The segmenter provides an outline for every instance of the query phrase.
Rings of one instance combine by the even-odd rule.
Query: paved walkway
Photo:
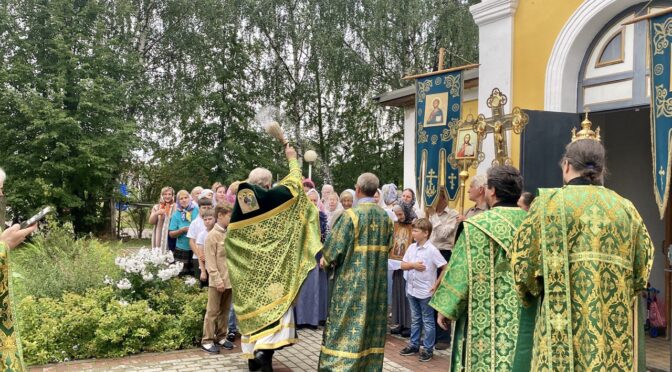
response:
[[[211,355],[196,349],[162,353],[147,353],[123,358],[96,360],[88,360],[41,366],[31,367],[30,371],[60,372],[65,371],[131,371],[156,372],[201,371],[205,372],[226,371],[247,371],[247,361],[240,357],[239,340],[236,340],[236,349],[216,355]],[[306,330],[299,330],[300,343],[276,352],[274,359],[274,370],[278,372],[297,371],[316,371],[322,337],[322,330]],[[415,356],[404,357],[397,354],[406,344],[408,340],[397,336],[388,335],[385,350],[384,371],[449,371],[450,352],[436,350],[433,361],[426,363],[420,363]],[[670,341],[662,337],[654,339],[647,338],[647,365],[651,371],[670,371],[669,364]]]
[[[211,355],[197,349],[162,353],[148,353],[122,358],[98,360],[88,360],[32,367],[28,370],[35,372],[40,371],[60,372],[65,371],[131,371],[156,372],[201,371],[205,372],[226,371],[247,371],[247,361],[240,357],[239,339],[235,341],[236,349],[229,351],[224,351],[217,355]],[[316,371],[322,338],[322,329],[312,330],[299,330],[300,343],[276,352],[274,358],[274,370],[278,372],[295,371]],[[402,357],[398,353],[406,344],[408,340],[394,336],[388,335],[385,351],[384,371],[448,371],[450,355],[448,351],[436,351],[433,361],[425,363],[420,363],[417,356]]]

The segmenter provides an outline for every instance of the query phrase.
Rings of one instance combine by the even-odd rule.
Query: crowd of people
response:
[[[434,205],[419,209],[412,188],[399,191],[394,184],[382,185],[373,173],[361,173],[354,188],[339,193],[330,185],[324,185],[319,194],[313,181],[302,177],[295,149],[286,145],[289,175],[273,186],[271,172],[259,167],[250,172],[248,179],[226,187],[218,183],[207,189],[179,190],[165,187],[149,218],[154,227],[152,245],[173,251],[175,260],[183,263],[182,275],[193,275],[209,293],[203,324],[202,350],[212,353],[231,348],[239,330],[242,353],[247,357],[250,370],[272,371],[273,352],[298,342],[296,328],[324,326],[318,369],[324,371],[382,370],[386,335],[391,332],[410,338],[400,354],[406,356],[418,355],[419,362],[431,361],[435,348],[452,346],[451,369],[512,371],[541,370],[641,370],[645,364],[637,333],[642,327],[636,295],[646,287],[652,264],[653,245],[642,220],[632,203],[603,186],[606,153],[598,137],[588,134],[568,144],[560,164],[565,187],[539,190],[538,197],[522,191],[523,180],[519,171],[512,166],[492,166],[485,175],[473,176],[467,194],[474,205],[462,214],[450,208],[446,192],[440,192]],[[0,293],[3,299],[2,323],[9,326],[0,335],[4,345],[15,345],[7,286],[7,250],[17,246],[36,226],[21,229],[16,225],[0,234]],[[3,365],[21,367],[20,347],[3,350]],[[0,193],[6,176],[0,170]]]

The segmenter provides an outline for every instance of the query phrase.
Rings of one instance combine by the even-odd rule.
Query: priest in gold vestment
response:
[[[241,347],[244,356],[248,358],[250,370],[271,371],[273,351],[297,342],[293,310],[293,304],[301,286],[308,274],[316,265],[315,256],[322,246],[320,240],[318,209],[311,203],[303,190],[301,170],[297,162],[295,149],[288,145],[286,153],[290,169],[290,174],[271,189],[272,176],[268,170],[260,168],[251,171],[248,181],[240,184],[225,243],[227,262],[233,293],[233,303],[241,335]]]
[[[542,189],[532,205],[528,215],[518,231],[514,242],[511,258],[518,294],[525,301],[541,297],[540,311],[536,320],[532,366],[532,371],[622,371],[645,370],[641,318],[636,301],[641,290],[645,289],[650,273],[654,248],[642,219],[631,202],[602,186],[605,166],[605,151],[599,140],[599,128],[596,134],[590,128],[590,121],[582,123],[583,128],[566,148],[561,164],[565,186],[557,189]]]
[[[499,166],[489,169],[485,191],[486,201],[490,209],[464,221],[462,231],[455,246],[447,271],[429,304],[438,311],[437,324],[447,330],[447,319],[456,321],[451,362],[451,371],[525,371],[529,369],[534,309],[524,309],[516,294],[511,266],[507,257],[517,228],[525,217],[526,213],[515,205],[522,191],[522,178],[518,170],[510,166]]]

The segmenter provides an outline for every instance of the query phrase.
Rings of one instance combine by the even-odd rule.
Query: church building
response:
[[[529,122],[520,136],[507,131],[510,160],[525,175],[525,190],[534,192],[538,187],[557,187],[562,185],[561,171],[558,164],[566,144],[571,140],[571,128],[579,128],[587,110],[594,129],[599,126],[607,154],[607,175],[604,185],[633,202],[643,218],[656,248],[650,284],[661,291],[658,298],[662,305],[670,296],[670,278],[667,248],[672,242],[671,210],[669,206],[661,218],[654,191],[654,170],[652,156],[651,110],[651,70],[648,46],[648,21],[627,24],[629,20],[671,7],[672,1],[594,0],[484,0],[469,9],[479,29],[479,68],[464,71],[461,116],[484,114],[487,118],[492,115],[486,101],[495,87],[509,97],[503,111],[509,114],[514,107],[519,107],[529,115]],[[404,187],[416,188],[416,139],[415,86],[410,86],[375,97],[380,105],[402,107],[405,113],[404,140]],[[474,173],[484,174],[495,158],[493,136],[487,136],[481,146],[485,158]],[[665,314],[670,314],[670,306],[666,305]]]

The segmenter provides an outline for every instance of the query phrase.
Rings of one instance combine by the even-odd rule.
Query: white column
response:
[[[512,99],[513,77],[513,49],[514,17],[519,1],[515,0],[483,0],[481,3],[471,6],[470,11],[479,29],[479,81],[478,94],[479,98],[478,107],[479,113],[483,113],[487,117],[491,117],[491,111],[487,106],[487,99],[494,88],[499,88],[508,98],[508,103],[504,108],[505,112],[510,112]],[[482,150],[485,155],[485,160],[479,165],[478,172],[483,173],[489,168],[494,158],[494,145],[492,133],[483,142]]]
[[[414,106],[404,107],[404,151],[403,155],[404,163],[403,188],[410,188],[414,190],[416,189],[416,174],[415,176],[416,168],[416,146],[415,139],[416,135],[415,108]]]

